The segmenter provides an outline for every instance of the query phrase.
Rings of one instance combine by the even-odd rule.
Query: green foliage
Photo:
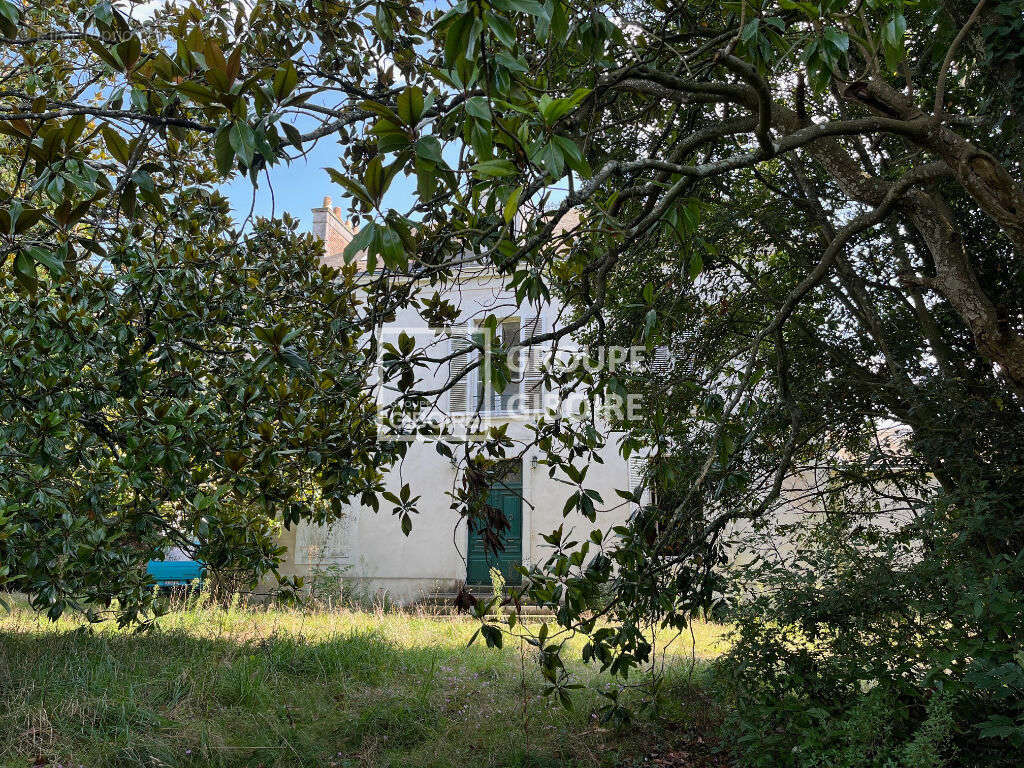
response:
[[[1000,74],[985,85],[987,92],[991,92],[995,97],[1006,100],[1010,107],[1003,116],[1012,126],[1019,126],[1021,122],[1020,105],[1024,100],[1024,76],[1020,62],[1024,48],[1024,19],[1017,4],[1011,1],[995,2],[986,14],[981,29],[984,39],[984,45],[980,46],[979,57],[987,67],[991,67]]]
[[[1024,736],[1024,666],[1017,639],[1023,629],[1018,594],[1024,578],[1023,560],[997,552],[1006,544],[1015,550],[1024,532],[1013,503],[988,486],[976,485],[968,498],[953,498],[939,491],[908,520],[892,510],[878,510],[839,491],[834,501],[846,500],[844,507],[832,506],[818,519],[802,520],[792,555],[777,559],[768,556],[743,571],[743,585],[772,585],[741,603],[736,613],[735,643],[722,668],[731,681],[741,742],[752,764],[778,765],[919,766],[988,766],[1016,764],[1015,751]],[[764,531],[766,539],[780,532]]]
[[[248,574],[246,582],[275,567],[280,553],[274,521],[328,520],[350,494],[374,489],[378,473],[368,454],[362,463],[351,448],[372,417],[361,403],[355,376],[362,363],[347,325],[348,299],[334,288],[335,273],[319,265],[319,244],[295,233],[295,222],[258,224],[250,238],[229,239],[223,198],[186,192],[174,200],[173,216],[155,218],[149,230],[137,225],[107,252],[110,269],[71,268],[46,288],[27,294],[9,275],[0,304],[6,352],[1,383],[5,403],[0,416],[5,451],[0,489],[7,534],[1,542],[7,587],[31,594],[35,606],[55,617],[68,608],[92,610],[118,602],[122,622],[138,620],[151,592],[141,565],[171,543],[185,547],[223,580],[232,571]]]
[[[489,269],[525,310],[557,296],[567,308],[543,341],[644,347],[652,359],[623,372],[547,370],[545,383],[596,403],[630,392],[646,398],[637,419],[612,419],[622,457],[649,456],[643,484],[617,494],[636,509],[627,525],[585,533],[566,525],[545,535],[550,552],[513,595],[557,610],[557,625],[499,627],[479,612],[488,646],[510,646],[509,633],[536,649],[548,696],[570,706],[575,683],[562,658],[571,633],[587,635],[585,658],[621,680],[652,661],[651,623],[683,632],[698,612],[722,608],[736,528],[773,526],[808,472],[829,514],[886,509],[894,496],[914,520],[866,535],[857,521],[827,529],[811,560],[748,568],[746,582],[790,587],[744,605],[738,654],[760,673],[740,715],[768,750],[798,760],[871,761],[890,747],[911,760],[942,762],[972,736],[994,762],[1020,746],[1017,668],[1008,638],[1019,637],[1022,394],[1024,207],[1020,178],[1018,15],[1014,3],[935,2],[565,3],[560,0],[465,0],[425,12],[417,3],[192,3],[139,23],[109,2],[77,2],[53,11],[0,2],[10,61],[2,143],[5,346],[0,538],[8,580],[50,611],[118,602],[123,622],[139,618],[150,593],[138,565],[173,539],[196,540],[215,566],[273,567],[272,524],[329,519],[347,497],[377,509],[378,474],[402,453],[381,449],[370,416],[366,365],[377,356],[368,332],[408,310],[436,329],[461,319],[445,296],[460,289],[468,264]],[[211,186],[235,173],[252,180],[328,136],[343,146],[329,179],[340,187],[361,229],[343,255],[366,269],[325,270],[287,222],[234,229]],[[508,524],[483,502],[505,459],[535,449],[550,475],[570,488],[565,511],[597,522],[613,503],[587,487],[609,435],[596,420],[544,416],[524,446],[496,425],[477,443],[437,447],[463,469],[451,508],[493,533]],[[403,340],[382,350],[387,383],[399,394],[383,416],[430,410],[440,394],[417,384],[427,357]],[[410,533],[419,489],[390,494],[398,530]],[[759,716],[780,724],[771,696],[797,720],[793,730],[757,729]],[[395,210],[398,175],[416,182],[412,203]],[[479,362],[497,384],[506,381],[501,352]],[[612,697],[603,715],[620,718],[624,710]]]
[[[303,520],[329,521],[353,495],[373,504],[387,453],[374,446],[371,407],[362,390],[371,358],[358,348],[354,305],[344,275],[320,265],[321,244],[297,233],[294,219],[235,223],[213,183],[235,173],[257,174],[284,159],[284,140],[301,147],[301,134],[281,118],[305,99],[292,56],[310,36],[308,14],[274,4],[241,11],[232,3],[206,3],[161,10],[142,23],[109,2],[72,2],[50,10],[1,4],[10,89],[0,120],[4,152],[0,167],[0,218],[6,267],[0,277],[3,354],[0,358],[0,586],[29,594],[33,605],[53,619],[72,609],[98,620],[110,609],[124,625],[150,618],[153,594],[144,563],[177,545],[207,564],[211,581],[221,592],[249,586],[280,562],[279,530]]]

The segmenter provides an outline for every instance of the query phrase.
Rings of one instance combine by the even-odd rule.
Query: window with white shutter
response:
[[[486,366],[477,366],[459,379],[460,374],[469,366],[476,362],[480,353],[474,347],[474,343],[483,344],[483,331],[473,332],[466,328],[451,329],[449,354],[453,355],[449,362],[449,413],[463,413],[480,411],[507,413],[518,410],[537,411],[543,407],[543,364],[545,345],[527,347],[522,343],[535,335],[544,332],[544,315],[536,311],[522,320],[518,318],[505,319],[499,326],[497,342],[510,354],[509,364],[512,371],[512,379],[501,393],[494,387]]]
[[[665,373],[670,370],[672,362],[669,347],[665,346],[657,346],[652,350],[650,367],[652,372],[659,373]]]
[[[505,413],[514,409],[519,391],[518,377],[513,374],[513,379],[500,392],[495,386],[491,377],[490,357],[467,378],[467,391],[473,393],[467,406],[471,410],[479,410],[486,413]],[[494,345],[500,345],[501,350],[510,351],[518,347],[520,338],[520,322],[518,318],[504,320],[498,327],[498,337],[491,340],[492,352],[497,353],[499,349],[493,349]],[[476,343],[485,346],[485,339],[491,333],[482,327],[475,336]],[[476,360],[477,351],[471,359]]]
[[[544,392],[542,367],[545,350],[544,344],[526,347],[526,343],[531,337],[544,332],[544,318],[542,313],[538,311],[527,316],[522,323],[521,336],[523,347],[520,351],[522,406],[525,411],[538,411],[542,409],[544,404]]]
[[[470,352],[472,345],[469,334],[463,329],[453,329],[449,341],[451,358],[449,362],[449,413],[466,413],[469,407],[468,393],[476,390],[470,386],[475,376],[473,371],[466,375],[462,375],[471,360]]]
[[[644,486],[644,475],[646,471],[646,458],[632,454],[628,460],[628,491],[632,493]],[[647,504],[650,497],[649,490],[645,489],[641,496],[641,504]]]

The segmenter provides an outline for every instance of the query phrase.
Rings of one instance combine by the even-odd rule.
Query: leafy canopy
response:
[[[13,93],[3,110],[9,292],[25,329],[38,295],[64,302],[66,280],[133,275],[168,249],[208,255],[223,229],[197,234],[176,201],[201,200],[215,182],[240,172],[254,180],[324,138],[341,142],[340,162],[326,174],[344,193],[361,228],[346,257],[365,256],[367,271],[346,270],[344,290],[358,289],[359,303],[329,319],[312,309],[340,287],[336,275],[307,268],[323,298],[263,325],[273,365],[231,355],[249,376],[283,377],[253,391],[254,407],[316,419],[321,428],[296,431],[294,450],[269,437],[270,450],[323,479],[353,467],[358,481],[344,491],[373,490],[373,469],[388,466],[361,428],[362,399],[338,384],[376,351],[363,332],[412,307],[431,328],[452,324],[459,312],[446,298],[474,263],[493,269],[522,303],[562,298],[567,309],[533,343],[637,344],[668,351],[669,364],[628,376],[550,371],[546,384],[597,400],[635,390],[650,398],[641,420],[620,424],[622,455],[645,454],[655,498],[622,527],[574,541],[562,528],[546,536],[553,555],[530,575],[530,596],[558,608],[558,628],[507,625],[539,648],[552,693],[568,702],[571,685],[558,656],[567,629],[590,635],[584,655],[623,676],[652,657],[643,627],[654,620],[680,628],[732,581],[730,540],[742,520],[755,532],[777,524],[795,482],[812,478],[821,511],[839,522],[809,544],[823,553],[803,586],[827,576],[876,636],[848,632],[837,612],[790,611],[798,602],[750,603],[803,623],[804,637],[845,637],[829,658],[863,653],[881,694],[858,710],[862,687],[845,668],[815,688],[796,653],[786,677],[769,679],[755,704],[769,706],[783,687],[864,718],[893,701],[911,701],[891,738],[942,751],[938,730],[983,737],[999,758],[1020,734],[1019,700],[990,694],[1012,672],[1021,612],[1012,586],[1020,584],[1019,434],[1024,376],[1020,266],[1024,245],[1020,129],[1022,24],[1017,3],[922,0],[566,3],[561,0],[467,0],[430,11],[407,2],[202,3],[166,8],[144,23],[108,3],[72,3],[65,11],[29,11],[0,0]],[[532,439],[548,471],[574,489],[566,509],[597,521],[608,506],[641,501],[635,488],[606,501],[587,487],[586,471],[609,433],[591,422],[541,418]],[[482,443],[438,450],[458,458],[466,472],[454,508],[500,529],[482,502],[502,460],[530,449],[497,429]],[[420,384],[418,370],[436,363],[409,343],[385,350],[395,410],[427,408],[440,394]],[[25,475],[46,470],[43,410],[15,399],[9,430],[24,429],[27,445],[8,460]],[[746,626],[748,660],[776,661],[787,640],[754,616]],[[104,328],[121,344],[144,336],[151,291],[140,291],[138,311],[112,315]],[[188,463],[210,462],[244,476],[256,449],[223,446],[209,454],[190,450]],[[35,529],[25,483],[10,484],[20,505],[5,511],[8,543]],[[849,563],[873,546],[904,557],[853,580]],[[400,211],[390,190],[401,173],[416,181],[412,203]],[[415,488],[391,498],[406,530],[415,508]],[[294,482],[265,511],[269,521],[301,496]],[[911,629],[914,620],[951,631],[932,645]],[[231,237],[225,248],[257,254],[261,239]],[[508,380],[500,360],[479,360],[499,388]],[[205,292],[222,278],[211,266],[193,273]],[[784,552],[772,579],[798,578]],[[166,329],[186,341],[188,323],[171,314]],[[58,424],[83,422],[62,404],[52,407]],[[940,686],[953,698],[932,710],[923,705]],[[483,639],[500,645],[500,627],[484,623]],[[78,502],[67,506],[72,525],[88,516]],[[866,526],[898,508],[910,518]],[[120,286],[107,292],[112,305],[134,292]],[[125,227],[140,246],[122,257]],[[349,337],[323,325],[350,318]],[[780,736],[774,756],[799,754]],[[307,354],[335,333],[338,348]],[[89,402],[90,419],[111,406]],[[137,364],[156,365],[151,346]],[[241,488],[233,475],[213,485]],[[887,642],[901,651],[879,660]],[[154,467],[151,457],[125,476]],[[607,714],[626,716],[612,699]]]

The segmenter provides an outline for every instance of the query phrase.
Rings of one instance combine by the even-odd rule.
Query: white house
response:
[[[578,540],[585,539],[595,524],[576,514],[563,519],[562,510],[573,488],[548,476],[548,467],[536,463],[535,453],[529,452],[506,479],[507,488],[492,491],[491,504],[500,504],[511,525],[499,563],[489,562],[478,536],[471,536],[464,521],[451,508],[448,493],[460,482],[454,462],[438,454],[433,444],[413,443],[403,464],[387,476],[388,489],[397,492],[405,482],[421,497],[410,536],[404,536],[385,502],[379,513],[353,504],[341,520],[328,527],[301,524],[284,533],[283,540],[289,551],[281,572],[304,576],[333,565],[371,594],[386,591],[391,599],[407,603],[428,592],[453,590],[459,583],[487,583],[489,567],[496,564],[509,574],[511,562],[528,566],[545,561],[550,549],[541,537],[562,525]],[[546,329],[561,308],[556,303],[524,312],[494,274],[483,269],[463,279],[456,293],[446,297],[460,309],[460,326],[470,330],[478,319],[492,312],[501,319],[501,337],[508,343]],[[522,382],[500,394],[486,391],[472,375],[464,378],[442,398],[442,407],[457,419],[460,414],[480,413],[507,426],[511,439],[527,441],[531,433],[526,429],[541,404],[535,369],[526,364]],[[630,464],[618,454],[614,439],[610,439],[602,455],[605,463],[591,467],[587,484],[599,492],[609,510],[598,513],[597,526],[605,530],[625,522],[634,508],[613,491],[631,487]],[[325,262],[337,265],[355,233],[327,197],[322,208],[314,209],[314,231],[325,243]],[[415,312],[409,310],[383,331],[385,335],[404,329],[422,345],[446,345],[443,350],[459,349],[460,336],[427,330]],[[458,373],[459,360],[434,373],[439,381]]]

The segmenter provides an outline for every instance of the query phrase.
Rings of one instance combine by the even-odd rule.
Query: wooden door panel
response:
[[[522,563],[522,537],[523,523],[521,489],[511,485],[492,489],[488,497],[488,503],[501,509],[509,523],[509,528],[502,537],[504,550],[496,553],[485,551],[482,539],[477,531],[470,529],[467,563],[467,583],[486,584],[491,582],[490,571],[491,567],[498,567],[508,584],[521,584],[521,577],[514,567]]]

